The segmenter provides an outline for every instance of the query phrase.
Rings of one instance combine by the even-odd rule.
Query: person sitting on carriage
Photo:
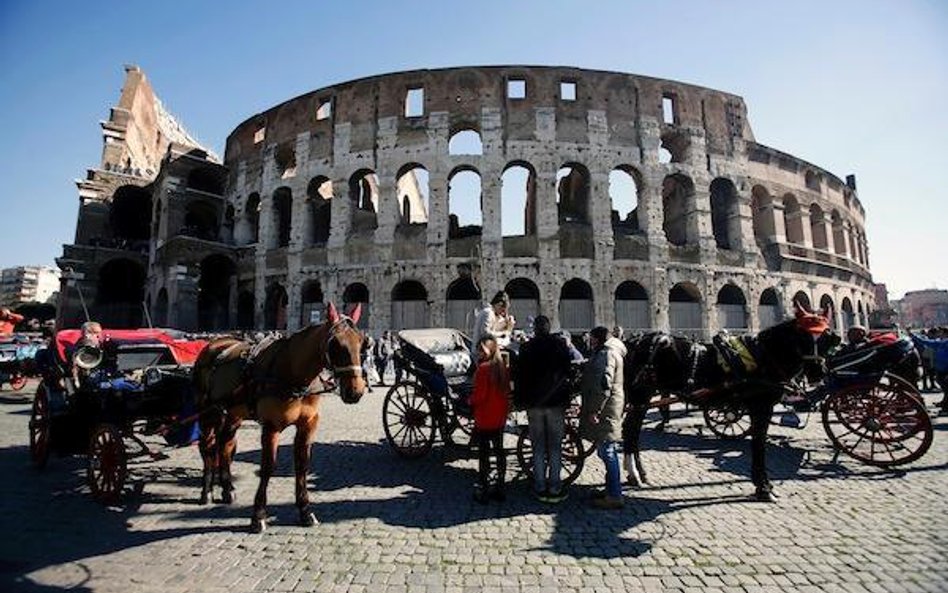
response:
[[[88,370],[79,360],[82,355],[90,349],[99,349],[103,346],[101,345],[103,329],[100,323],[92,321],[87,321],[81,325],[81,335],[73,347],[72,351],[69,355],[70,369],[70,374],[73,380],[73,385],[79,385],[80,381],[88,378]]]
[[[477,344],[478,362],[474,377],[474,387],[470,399],[474,420],[473,440],[478,450],[478,487],[474,494],[475,500],[485,505],[490,497],[503,502],[506,498],[504,488],[506,468],[506,455],[503,448],[503,430],[506,424],[509,407],[509,391],[510,381],[507,367],[501,356],[498,342],[492,337],[486,336],[481,338]],[[495,455],[497,476],[496,483],[492,486],[489,481],[491,470],[490,457],[491,451]]]
[[[535,336],[521,347],[514,371],[517,406],[527,410],[530,439],[533,447],[533,484],[535,496],[542,502],[558,503],[567,498],[561,486],[562,453],[561,449],[565,428],[565,411],[570,402],[571,394],[569,382],[571,356],[561,337],[550,333],[550,319],[540,314],[534,321]]]
[[[851,353],[864,347],[869,344],[868,335],[866,328],[860,325],[852,325],[847,331],[847,343],[839,348],[837,355],[843,355]]]
[[[503,348],[509,346],[511,334],[515,326],[515,320],[509,313],[509,298],[506,292],[499,290],[491,300],[489,305],[480,310],[475,317],[472,333],[472,353],[476,359],[478,354],[477,349],[481,339],[485,337],[490,337],[496,340],[499,346]]]
[[[6,308],[2,308],[0,311],[0,336],[6,336],[10,335],[14,332],[16,325],[24,320],[24,316],[13,312]]]
[[[939,415],[948,415],[948,338],[935,338],[913,333],[910,330],[910,335],[917,348],[921,351],[927,351],[931,353],[932,366],[936,380],[941,387],[944,394],[942,399],[938,404],[940,410]]]

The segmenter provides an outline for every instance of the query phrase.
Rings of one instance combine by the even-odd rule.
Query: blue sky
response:
[[[165,104],[199,140],[222,154],[225,136],[246,117],[308,90],[363,76],[413,68],[492,64],[550,64],[622,71],[690,82],[744,96],[757,140],[819,165],[841,177],[856,173],[860,198],[867,209],[871,267],[876,280],[888,283],[893,296],[918,288],[948,288],[945,235],[948,195],[943,177],[948,165],[948,117],[944,111],[948,94],[948,1],[798,1],[782,3],[745,1],[483,2],[197,2],[57,2],[4,0],[0,5],[0,174],[4,181],[0,267],[32,263],[49,264],[73,238],[78,201],[73,181],[99,162],[101,150],[100,122],[119,96],[125,62],[141,65]]]

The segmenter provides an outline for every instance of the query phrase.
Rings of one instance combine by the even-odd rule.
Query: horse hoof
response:
[[[226,490],[222,492],[222,503],[229,505],[235,503],[236,496],[233,490]]]
[[[760,502],[776,503],[776,497],[772,491],[766,490],[757,490],[755,494],[755,499]]]
[[[266,519],[261,519],[256,517],[251,519],[251,524],[250,529],[252,533],[259,534],[264,532],[267,528],[267,524]]]
[[[312,512],[304,512],[300,514],[300,519],[299,524],[303,527],[312,527],[318,524],[318,521]]]

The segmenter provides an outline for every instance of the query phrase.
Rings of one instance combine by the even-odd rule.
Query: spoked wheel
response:
[[[575,481],[581,474],[587,454],[583,446],[583,442],[575,428],[567,424],[565,428],[562,444],[562,456],[561,479],[563,486],[568,485]],[[528,427],[522,426],[518,438],[516,449],[518,462],[521,470],[532,480],[533,474],[533,448]]]
[[[383,406],[383,426],[386,438],[398,455],[409,458],[416,458],[426,455],[432,447],[435,436],[435,420],[432,413],[433,407],[430,397],[420,384],[413,382],[401,382],[393,386],[387,394]]]
[[[870,465],[881,467],[890,467],[909,463],[922,457],[931,446],[933,438],[933,427],[923,401],[914,393],[895,384],[880,383],[871,385],[856,385],[839,390],[827,398],[823,405],[822,416],[824,428],[835,447],[856,459]]]
[[[87,480],[92,492],[93,497],[98,501],[105,504],[113,504],[119,501],[124,485],[127,473],[125,448],[120,430],[116,426],[109,424],[102,424],[97,427],[92,436],[89,449],[87,471]]]
[[[34,397],[29,425],[30,445],[30,454],[33,465],[38,469],[43,469],[48,463],[50,443],[50,429],[51,423],[49,397],[45,384],[41,382]]]
[[[703,412],[705,423],[716,436],[725,439],[737,439],[745,437],[751,430],[751,419],[745,407],[737,404],[725,404],[712,407],[704,407]]]
[[[27,378],[23,375],[19,374],[15,374],[10,377],[9,381],[11,389],[15,391],[19,391],[23,389],[27,382]]]

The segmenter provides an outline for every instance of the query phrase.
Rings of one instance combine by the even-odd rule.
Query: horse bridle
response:
[[[346,330],[355,329],[355,323],[348,315],[341,315],[339,319],[330,327],[329,332],[330,334],[326,344],[326,367],[332,369],[334,378],[338,378],[350,375],[354,377],[358,377],[362,376],[363,372],[361,365],[336,366],[330,358],[330,346],[333,341],[337,341],[340,333],[339,328],[343,325]]]

